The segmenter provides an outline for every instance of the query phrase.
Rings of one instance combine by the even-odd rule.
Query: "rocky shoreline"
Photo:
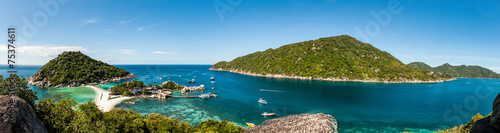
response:
[[[234,73],[237,73],[245,75],[263,77],[283,78],[297,79],[310,80],[315,80],[332,81],[351,82],[355,82],[374,83],[441,83],[445,81],[452,81],[457,79],[455,78],[454,78],[447,80],[424,81],[418,80],[395,81],[387,81],[369,80],[345,79],[325,78],[317,78],[298,76],[279,75],[273,74],[265,74],[267,75],[253,73],[249,72],[245,72],[237,70],[225,70],[221,68],[216,69],[212,68],[209,68],[209,70],[216,71],[226,71]]]
[[[67,84],[63,84],[55,85],[49,81],[48,82],[46,78],[41,81],[37,81],[35,82],[33,81],[39,77],[34,77],[30,76],[26,78],[26,81],[31,85],[41,87],[76,87],[90,85],[104,84],[106,83],[115,82],[128,79],[135,78],[136,76],[135,74],[131,73],[127,75],[122,77],[116,77],[108,79],[104,79],[97,82],[95,82],[83,84],[76,82],[73,81]]]
[[[244,131],[244,133],[261,133],[265,132],[274,133],[289,133],[293,132],[310,133],[338,133],[338,124],[336,120],[333,116],[326,114],[321,113],[315,114],[304,113],[304,114],[291,115],[283,117],[272,119],[267,120],[260,125],[250,128]]]

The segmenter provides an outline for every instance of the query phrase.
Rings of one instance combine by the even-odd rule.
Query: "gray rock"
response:
[[[498,131],[490,125],[490,118],[491,120],[490,116],[479,120],[474,123],[472,128],[470,132],[471,133],[498,133]]]
[[[22,99],[17,97],[5,96],[0,96],[0,132],[5,133],[47,133],[47,131],[43,124],[34,113],[31,107]],[[9,112],[12,112],[13,117],[9,117],[11,116]],[[13,103],[9,102],[14,99]],[[12,109],[12,111],[8,110]]]
[[[491,115],[490,124],[495,128],[498,130],[500,130],[500,93],[499,93],[493,102],[493,111]]]
[[[305,113],[303,114],[291,115],[283,117],[267,120],[262,124],[252,128],[250,128],[244,131],[246,133],[284,133],[284,132],[288,133],[292,132],[311,133],[338,133],[337,122],[333,116],[321,113],[315,114],[311,114]]]

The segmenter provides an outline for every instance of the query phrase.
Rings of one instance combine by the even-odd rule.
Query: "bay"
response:
[[[132,105],[123,103],[116,106],[117,107],[135,110],[145,115],[149,113],[160,113],[175,119],[186,121],[194,125],[205,119],[213,119],[233,121],[241,126],[246,122],[259,124],[268,119],[307,112],[312,113],[323,113],[332,115],[339,122],[338,126],[341,132],[398,132],[405,131],[428,132],[451,127],[466,123],[477,113],[485,115],[492,111],[492,101],[500,91],[500,79],[472,79],[460,78],[456,80],[442,83],[424,84],[397,84],[319,81],[309,80],[271,78],[249,76],[227,72],[213,71],[208,70],[212,65],[115,65],[137,75],[137,80],[142,80],[146,83],[158,84],[167,80],[173,81],[186,86],[192,86],[205,85],[206,90],[191,93],[187,95],[197,95],[208,92],[217,94],[220,98],[202,99],[179,99],[171,98],[164,100],[139,98],[133,99],[137,104]],[[60,88],[29,87],[37,91],[40,99],[49,98],[59,100],[67,96],[74,98],[81,103],[91,99],[96,95],[91,89],[84,87]],[[25,76],[33,75],[42,66],[18,66],[18,74]],[[264,112],[275,112],[277,117],[263,117],[259,115]],[[98,85],[105,89],[126,81],[115,83]],[[261,105],[257,103],[260,97],[268,101],[268,105]],[[186,82],[196,77],[197,82],[193,84]],[[0,74],[6,75],[7,69],[0,69]],[[215,80],[215,85],[208,79],[213,76]]]

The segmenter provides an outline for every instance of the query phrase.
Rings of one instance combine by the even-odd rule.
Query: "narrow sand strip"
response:
[[[103,112],[107,112],[111,110],[117,104],[125,100],[133,98],[134,97],[124,96],[118,98],[110,99],[109,100],[110,92],[98,87],[94,86],[85,86],[93,89],[96,93],[95,102],[99,109],[103,111]]]

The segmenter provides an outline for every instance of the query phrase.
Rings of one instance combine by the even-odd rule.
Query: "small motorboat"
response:
[[[258,103],[263,104],[267,104],[266,100],[263,100],[261,97],[258,102]]]
[[[212,84],[215,84],[215,81],[211,81]]]
[[[215,87],[212,87],[212,91],[214,88]]]
[[[271,113],[265,112],[260,115],[264,116],[275,116],[275,113]]]
[[[193,79],[189,81],[187,82],[189,83],[196,83],[196,81],[197,80]]]
[[[246,125],[247,123],[247,126],[251,127],[255,127],[256,125],[252,123],[248,123],[247,121]]]
[[[210,80],[214,80],[214,79],[213,75],[210,79]]]
[[[212,94],[208,93],[207,94],[203,94],[199,95],[199,98],[203,99],[207,99],[211,97],[210,95]]]

